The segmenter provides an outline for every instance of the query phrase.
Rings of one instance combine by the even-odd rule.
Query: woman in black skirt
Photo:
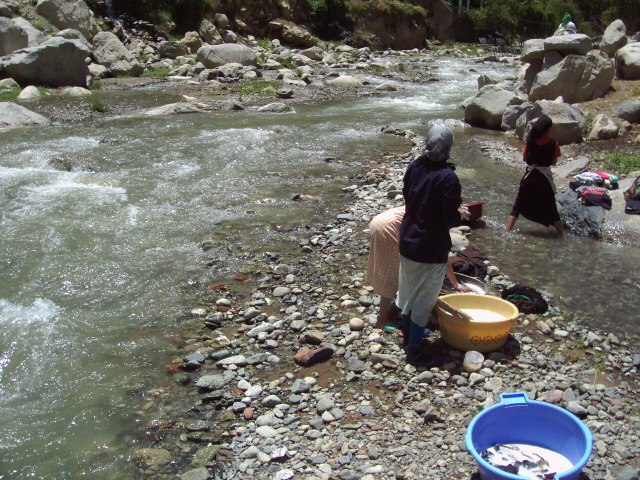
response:
[[[510,232],[519,216],[521,214],[528,219],[546,226],[553,226],[560,237],[564,234],[562,223],[556,206],[555,195],[555,187],[552,177],[550,167],[556,164],[560,151],[558,142],[550,137],[553,124],[551,119],[546,116],[540,116],[533,125],[527,138],[523,158],[527,165],[525,173],[520,182],[518,194],[505,228],[505,232]]]

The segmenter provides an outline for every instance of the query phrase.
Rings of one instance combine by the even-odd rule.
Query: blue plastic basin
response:
[[[578,480],[581,470],[589,459],[592,451],[593,437],[588,428],[574,415],[560,407],[547,403],[528,399],[526,393],[509,393],[500,395],[501,402],[482,411],[473,418],[467,429],[465,440],[467,449],[477,462],[482,480],[526,480],[526,477],[506,472],[490,464],[481,457],[480,452],[497,444],[527,444],[534,445],[552,450],[566,457],[574,465],[570,469],[556,474],[553,480]]]

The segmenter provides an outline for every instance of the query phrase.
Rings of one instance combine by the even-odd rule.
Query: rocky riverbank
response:
[[[463,442],[467,424],[480,410],[499,401],[500,393],[521,391],[533,398],[560,405],[581,418],[594,434],[594,450],[582,478],[613,480],[638,478],[639,376],[640,355],[614,335],[589,329],[553,305],[545,315],[521,315],[505,347],[487,354],[481,371],[469,374],[461,367],[463,352],[449,348],[434,331],[424,345],[446,359],[442,367],[422,371],[405,364],[399,334],[373,328],[377,309],[375,296],[364,280],[369,238],[366,231],[371,216],[397,203],[402,174],[411,155],[388,156],[378,159],[359,183],[344,189],[350,199],[345,209],[325,224],[305,227],[296,232],[297,247],[272,250],[228,282],[216,285],[218,292],[207,297],[184,318],[184,333],[165,368],[171,382],[150,392],[146,411],[140,415],[145,428],[134,456],[140,478],[175,478],[177,473],[184,480],[216,478],[304,479],[346,479],[477,478],[476,467]],[[326,348],[332,349],[331,359],[303,368],[292,357],[303,348]],[[513,284],[490,264],[486,280],[498,291]],[[460,245],[473,240],[473,229],[459,228],[455,235]]]

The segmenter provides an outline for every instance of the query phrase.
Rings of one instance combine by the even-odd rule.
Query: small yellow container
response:
[[[474,294],[454,293],[439,298],[455,309],[468,311],[472,310],[475,314],[485,310],[488,315],[501,318],[493,320],[465,320],[438,307],[437,312],[441,336],[446,343],[457,349],[464,351],[474,350],[480,352],[486,352],[498,349],[505,344],[510,330],[519,316],[519,312],[516,306],[507,301],[495,296]]]

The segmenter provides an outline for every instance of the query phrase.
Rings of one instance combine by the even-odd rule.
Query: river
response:
[[[145,404],[144,394],[158,382],[168,344],[179,331],[178,319],[201,293],[197,285],[222,279],[241,269],[245,255],[270,249],[283,229],[333,216],[346,199],[340,188],[350,182],[350,159],[365,159],[379,151],[408,149],[409,145],[379,131],[385,124],[427,133],[429,119],[463,117],[458,103],[477,89],[476,76],[486,72],[505,78],[515,73],[505,64],[476,64],[462,59],[439,59],[438,81],[422,85],[401,83],[396,93],[297,107],[294,114],[261,114],[251,111],[185,115],[157,118],[129,115],[71,125],[57,125],[0,132],[0,419],[0,479],[128,478],[138,412]],[[453,153],[463,185],[465,200],[484,200],[487,227],[474,233],[474,244],[515,280],[555,294],[557,302],[591,324],[637,340],[638,330],[637,296],[640,285],[632,270],[640,264],[640,248],[570,237],[563,243],[523,220],[510,236],[500,232],[516,191],[519,172],[492,163],[480,153],[472,138],[493,138],[498,134],[470,128],[457,130]],[[57,158],[74,165],[71,171],[59,171],[50,165]],[[291,202],[297,192],[317,197],[317,202]],[[124,92],[142,105],[150,92]],[[213,273],[202,273],[206,261],[217,264]],[[203,242],[209,242],[215,249],[203,252]]]

